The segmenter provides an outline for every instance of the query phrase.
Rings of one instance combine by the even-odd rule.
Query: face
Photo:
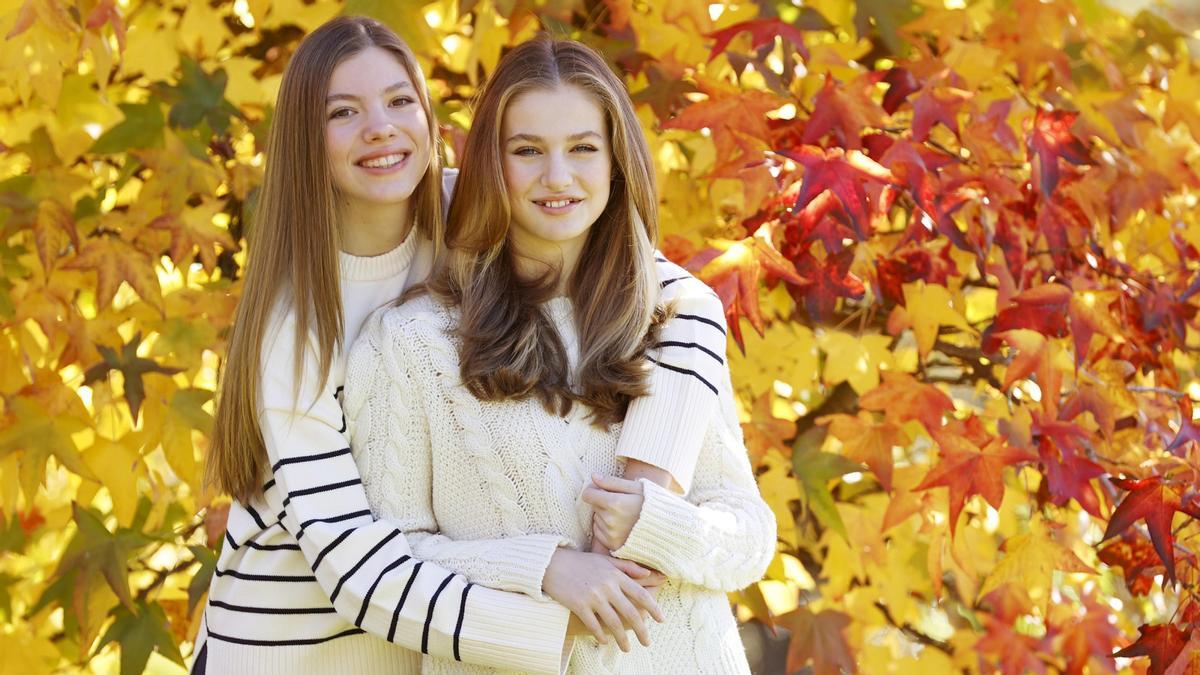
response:
[[[425,173],[429,162],[431,144],[426,113],[420,102],[412,79],[396,57],[381,48],[371,47],[343,60],[333,71],[326,103],[325,137],[333,181],[341,198],[345,215],[351,218],[406,211],[407,201]]]
[[[575,85],[564,85],[553,89],[538,89],[521,94],[510,101],[504,115],[501,132],[504,174],[512,217],[510,236],[517,252],[522,256],[552,263],[562,260],[569,263],[581,252],[590,228],[604,211],[610,196],[612,160],[605,114],[592,95]]]

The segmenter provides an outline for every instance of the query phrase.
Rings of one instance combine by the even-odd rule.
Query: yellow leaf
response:
[[[264,90],[260,81],[254,73],[263,63],[260,61],[246,57],[234,57],[221,62],[220,65],[228,75],[225,96],[232,103],[239,106],[247,104],[256,105],[268,103]]]
[[[795,519],[789,505],[791,501],[801,499],[799,486],[795,478],[789,475],[789,462],[779,454],[771,452],[765,455],[762,464],[767,467],[766,471],[758,476],[758,487],[764,499],[774,512],[776,518],[779,538],[793,548],[797,546],[798,538],[795,526]]]
[[[819,358],[816,339],[812,331],[805,326],[792,322],[776,322],[769,324],[762,337],[750,330],[744,333],[746,349],[744,354],[736,349],[729,350],[729,361],[734,380],[741,387],[748,387],[753,399],[772,389],[776,380],[787,383],[793,390],[794,396],[814,388],[819,368]]]
[[[889,349],[891,338],[887,336],[870,334],[861,336],[856,336],[840,331],[828,331],[818,337],[817,342],[826,356],[823,378],[825,383],[831,386],[847,380],[856,393],[860,394],[876,387],[880,383],[879,370],[881,366],[892,366],[892,355]]]
[[[231,38],[231,33],[225,23],[223,15],[228,12],[222,10],[230,5],[218,4],[219,9],[215,9],[207,2],[189,2],[178,29],[178,35],[188,53],[196,57],[215,56],[218,50]]]
[[[0,675],[39,675],[53,673],[58,660],[58,653],[53,644],[47,639],[19,631],[8,634],[0,633]]]
[[[84,460],[108,490],[113,506],[113,512],[121,526],[128,527],[132,522],[138,502],[137,477],[145,473],[139,454],[120,441],[97,438],[94,444],[84,454]]]
[[[944,286],[919,281],[903,285],[906,309],[918,344],[919,353],[922,359],[928,355],[936,340],[940,326],[956,327],[973,334],[976,333],[961,314],[953,307],[953,300],[948,289]]]
[[[1055,540],[1052,533],[1039,519],[1034,519],[1029,532],[1009,538],[1005,543],[1005,555],[988,576],[979,591],[980,598],[1006,583],[1016,583],[1029,591],[1030,598],[1045,610],[1050,597],[1051,584],[1054,571],[1097,573],[1072,551]]]
[[[151,4],[144,4],[139,6],[136,18],[129,28],[127,47],[121,58],[121,72],[127,76],[139,73],[151,81],[162,81],[172,77],[179,66],[179,56],[176,46],[174,33],[160,28],[158,18],[162,10]]]

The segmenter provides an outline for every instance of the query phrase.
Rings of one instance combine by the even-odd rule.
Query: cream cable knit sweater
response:
[[[541,579],[557,546],[586,547],[590,534],[591,510],[579,498],[592,473],[617,474],[619,424],[603,430],[588,423],[586,411],[577,405],[565,419],[548,414],[537,400],[485,403],[474,398],[460,383],[454,313],[426,295],[372,316],[348,358],[344,405],[355,455],[373,511],[402,527],[416,557],[461,573],[475,583],[541,598]],[[571,673],[748,673],[747,663],[725,592],[740,589],[760,578],[773,555],[775,540],[774,516],[759,494],[743,447],[726,366],[717,382],[720,413],[686,421],[702,429],[694,477],[685,499],[644,480],[645,499],[639,521],[617,555],[660,569],[669,579],[657,596],[668,620],[650,627],[651,646],[623,654],[613,644],[602,646],[590,638],[576,640],[569,667]],[[560,331],[573,363],[578,346],[569,301],[558,298],[544,307]],[[492,671],[429,655],[422,664],[425,673],[471,673]]]

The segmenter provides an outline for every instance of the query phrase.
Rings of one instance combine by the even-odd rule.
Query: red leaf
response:
[[[1139,627],[1140,636],[1136,642],[1114,653],[1113,657],[1131,658],[1138,656],[1150,657],[1151,662],[1149,675],[1163,675],[1166,670],[1179,655],[1188,641],[1188,633],[1174,625],[1166,624],[1152,626],[1144,624]]]
[[[787,672],[797,672],[811,661],[813,675],[840,675],[844,672],[856,672],[854,660],[844,634],[845,629],[851,622],[851,618],[846,614],[832,610],[825,610],[815,615],[805,607],[799,608],[781,617],[778,623],[790,627],[792,634],[788,649]]]
[[[957,115],[960,108],[974,95],[970,92],[952,87],[927,88],[913,101],[912,141],[921,142],[926,140],[933,125],[940,122],[958,136],[959,130]]]
[[[1046,487],[1051,502],[1059,506],[1065,506],[1070,499],[1075,499],[1084,510],[1096,517],[1102,517],[1100,502],[1091,480],[1106,474],[1105,470],[1093,462],[1076,454],[1071,446],[1061,444],[1055,445],[1044,435],[1039,445],[1039,455],[1045,471],[1046,482],[1042,484]]]
[[[1133,595],[1146,595],[1152,590],[1154,577],[1158,568],[1162,567],[1161,561],[1157,556],[1152,545],[1140,536],[1132,533],[1127,533],[1120,538],[1106,544],[1098,550],[1098,558],[1107,565],[1122,568],[1126,587]]]
[[[1166,450],[1183,458],[1184,454],[1181,449],[1189,443],[1195,443],[1200,444],[1200,429],[1193,421],[1193,408],[1190,398],[1183,398],[1180,402],[1180,426],[1179,431],[1173,440],[1166,446]]]
[[[86,24],[86,29],[95,30],[107,23],[111,23],[118,41],[119,51],[124,53],[126,42],[126,32],[124,23],[115,0],[101,0],[87,17]]]
[[[822,318],[830,316],[833,312],[838,298],[860,299],[865,291],[865,287],[857,276],[849,272],[849,267],[854,258],[854,250],[846,249],[822,262],[810,254],[806,254],[798,261],[796,266],[799,273],[810,281],[803,286],[790,286],[788,290],[798,302],[803,301],[807,310],[813,317]]]
[[[951,523],[952,533],[966,500],[973,495],[980,495],[995,508],[999,509],[1004,495],[1003,468],[1034,459],[1030,454],[1022,450],[1008,447],[998,438],[992,438],[982,446],[962,435],[947,430],[933,434],[941,450],[941,459],[914,490],[931,489],[935,487],[947,487],[950,493]]]
[[[912,72],[907,69],[897,67],[889,70],[883,80],[889,87],[883,99],[882,107],[889,114],[894,113],[905,100],[913,93],[920,90],[920,86]]]
[[[808,281],[796,272],[795,267],[774,248],[765,235],[766,229],[765,224],[756,235],[737,242],[705,265],[698,274],[718,295],[722,301],[730,329],[740,348],[744,349],[738,318],[745,316],[760,336],[765,327],[758,300],[760,280],[764,269],[770,274],[794,284],[804,284]]]
[[[933,385],[917,381],[911,375],[894,371],[881,371],[882,383],[874,389],[863,394],[859,400],[860,407],[869,410],[882,411],[888,421],[899,424],[912,420],[919,420],[931,434],[942,428],[942,416],[953,411],[954,405],[949,396]]]
[[[803,41],[803,35],[797,28],[777,18],[756,19],[739,23],[706,35],[716,41],[707,60],[711,61],[726,50],[729,44],[735,36],[743,32],[750,32],[752,37],[752,49],[756,50],[765,45],[774,41],[775,37],[782,37],[789,41],[796,46],[798,52],[807,60],[810,56],[808,50]]]
[[[1071,131],[1071,127],[1079,113],[1075,112],[1038,110],[1029,139],[1030,153],[1034,155],[1036,167],[1040,177],[1039,186],[1043,195],[1048,197],[1054,192],[1059,180],[1059,172],[1058,159],[1061,158],[1073,164],[1079,165],[1091,163],[1088,148]]]
[[[823,149],[813,146],[804,146],[793,150],[781,151],[782,154],[794,160],[805,167],[804,179],[795,204],[796,210],[801,209],[826,190],[831,191],[842,205],[859,239],[867,239],[869,220],[867,212],[867,198],[864,185],[868,183],[882,183],[893,184],[897,181],[890,171],[859,151],[852,150],[847,152],[841,148]]]
[[[1174,540],[1171,529],[1171,522],[1175,512],[1182,511],[1180,496],[1172,487],[1163,483],[1159,475],[1139,480],[1120,478],[1109,478],[1113,483],[1129,492],[1114,511],[1102,539],[1108,539],[1128,529],[1138,520],[1144,519],[1155,549],[1166,568],[1167,578],[1172,584],[1176,581],[1174,547]]]
[[[864,129],[882,127],[887,123],[888,117],[884,110],[872,100],[872,92],[875,86],[875,78],[869,75],[850,82],[837,82],[831,75],[827,75],[824,85],[814,98],[812,114],[807,123],[803,138],[804,143],[813,144],[832,132],[839,145],[844,148],[853,149],[860,147]]]

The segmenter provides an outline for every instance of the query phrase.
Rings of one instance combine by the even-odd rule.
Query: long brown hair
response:
[[[578,42],[541,36],[516,47],[504,56],[477,99],[473,124],[465,145],[460,177],[447,222],[447,257],[429,286],[437,297],[460,308],[460,361],[462,382],[480,400],[498,400],[536,396],[551,410],[564,414],[575,400],[591,407],[594,423],[603,424],[621,420],[631,398],[647,393],[648,367],[644,355],[662,313],[657,310],[658,290],[652,243],[657,237],[657,208],[653,166],[649,149],[624,85],[595,51]],[[565,287],[574,307],[581,349],[574,390],[571,386],[566,351],[552,323],[540,306],[552,293],[559,279],[553,272],[535,280],[520,277],[508,236],[511,219],[503,166],[501,129],[506,109],[515,97],[532,90],[551,90],[564,85],[573,85],[590,94],[606,115],[614,171],[608,204],[589,232],[581,256]]]
[[[260,493],[267,467],[267,456],[258,420],[262,343],[276,303],[285,297],[295,315],[294,367],[297,384],[306,376],[317,376],[318,389],[324,387],[335,351],[343,348],[343,320],[338,263],[340,239],[336,193],[325,145],[326,99],[333,70],[347,58],[374,46],[392,53],[408,73],[428,119],[431,142],[430,164],[410,199],[414,229],[432,240],[439,250],[443,235],[437,125],[423,75],[411,49],[392,31],[377,21],[363,17],[338,17],[322,25],[301,42],[284,73],[267,146],[268,162],[252,227],[248,235],[248,254],[243,291],[230,340],[205,476],[206,483],[247,501]],[[303,357],[311,335],[317,349],[318,373],[303,373]]]

